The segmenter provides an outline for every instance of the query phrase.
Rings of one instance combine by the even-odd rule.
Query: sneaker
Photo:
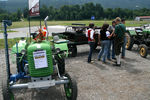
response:
[[[94,63],[93,59],[92,61],[91,59],[91,63]]]
[[[113,64],[113,66],[120,67],[122,65],[120,64]]]
[[[104,64],[108,64],[107,63],[103,61],[102,63]]]
[[[111,58],[114,60],[116,60],[116,58]]]
[[[92,60],[89,62],[88,60],[88,63],[93,63],[95,62]]]
[[[106,59],[110,61],[111,61],[110,57],[109,59]]]
[[[125,59],[125,56],[120,57],[123,59]]]

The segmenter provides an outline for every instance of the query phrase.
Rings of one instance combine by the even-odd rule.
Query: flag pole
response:
[[[31,43],[31,26],[30,23],[31,25],[30,21],[31,19],[30,18],[30,14],[29,3],[30,3],[29,0],[28,1],[28,10],[29,8],[28,15],[29,24],[29,28],[30,40]]]
[[[42,28],[41,24],[41,20],[40,9],[40,0],[39,1],[39,10],[40,22],[40,28]]]

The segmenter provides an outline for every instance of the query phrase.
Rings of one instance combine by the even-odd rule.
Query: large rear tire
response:
[[[71,77],[67,72],[65,75],[69,80],[69,83],[65,84],[64,85],[65,92],[67,100],[77,100],[77,93],[78,93],[77,89],[77,85],[76,81],[72,78]]]
[[[143,44],[143,45],[140,46],[140,52],[139,52],[141,57],[146,58],[148,54],[148,47],[147,46]]]
[[[126,44],[126,48],[127,50],[131,50],[134,44],[133,38],[131,37],[130,33],[126,32],[128,33],[124,33],[126,34],[127,43]]]
[[[9,84],[8,75],[6,69],[7,68],[0,67],[0,72],[1,70],[0,75],[0,86],[1,84],[0,88],[1,86],[0,93],[3,93],[1,94],[2,96],[2,100],[14,100],[14,96],[10,89],[9,88]]]

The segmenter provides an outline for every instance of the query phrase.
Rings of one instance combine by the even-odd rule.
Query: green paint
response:
[[[143,33],[150,34],[150,29],[145,29],[144,28]]]
[[[65,88],[66,95],[67,97],[71,97],[72,93],[72,89],[68,87],[70,87],[71,86],[67,86],[67,88]],[[67,85],[69,85],[68,83]]]
[[[136,30],[129,30],[130,35],[132,36],[133,35],[137,35],[135,31]]]
[[[16,100],[14,98],[14,94],[11,92],[10,94],[11,100]]]
[[[56,42],[55,42],[54,46],[55,44],[55,48],[60,48],[61,51],[66,51],[66,58],[68,55],[68,45],[67,47],[68,40],[60,40]]]
[[[27,51],[27,55],[29,67],[30,76],[33,77],[41,77],[48,76],[52,74],[53,74],[53,65],[52,54],[51,45],[50,47],[50,42],[47,41],[43,41],[38,43],[37,42],[33,42],[28,46]],[[33,56],[33,52],[37,51],[35,50],[46,50],[46,54],[47,58],[48,67],[45,68],[35,69],[35,65]]]

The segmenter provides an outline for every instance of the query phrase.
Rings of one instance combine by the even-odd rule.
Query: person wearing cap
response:
[[[121,48],[124,42],[124,37],[126,29],[124,24],[120,22],[122,21],[121,20],[118,16],[115,20],[117,25],[115,27],[115,38],[114,39],[115,53],[117,61],[114,65],[115,66],[121,66],[121,60],[120,62],[121,54],[120,56],[121,50]]]
[[[92,57],[92,54],[94,49],[95,43],[95,39],[94,38],[95,32],[93,28],[94,28],[94,23],[90,23],[89,26],[89,28],[86,32],[86,37],[88,37],[88,43],[90,47],[90,49],[88,57],[88,63],[93,63],[92,59],[91,61]]]
[[[126,37],[126,33],[124,36],[124,42],[122,46],[122,53],[121,58],[124,59],[125,59],[125,53],[126,47],[125,49],[127,40]],[[126,25],[125,24],[125,19],[123,19],[121,20],[122,24]]]
[[[113,60],[114,59],[115,61],[116,57],[115,59],[114,45],[114,35],[113,37],[114,34],[116,22],[114,21],[116,20],[112,21],[112,26],[109,26],[108,31],[109,29],[110,34],[112,34],[112,38],[111,36],[110,41],[108,48],[108,52],[107,59],[110,60],[111,60],[111,55]],[[111,46],[112,48],[112,53],[111,50]]]

